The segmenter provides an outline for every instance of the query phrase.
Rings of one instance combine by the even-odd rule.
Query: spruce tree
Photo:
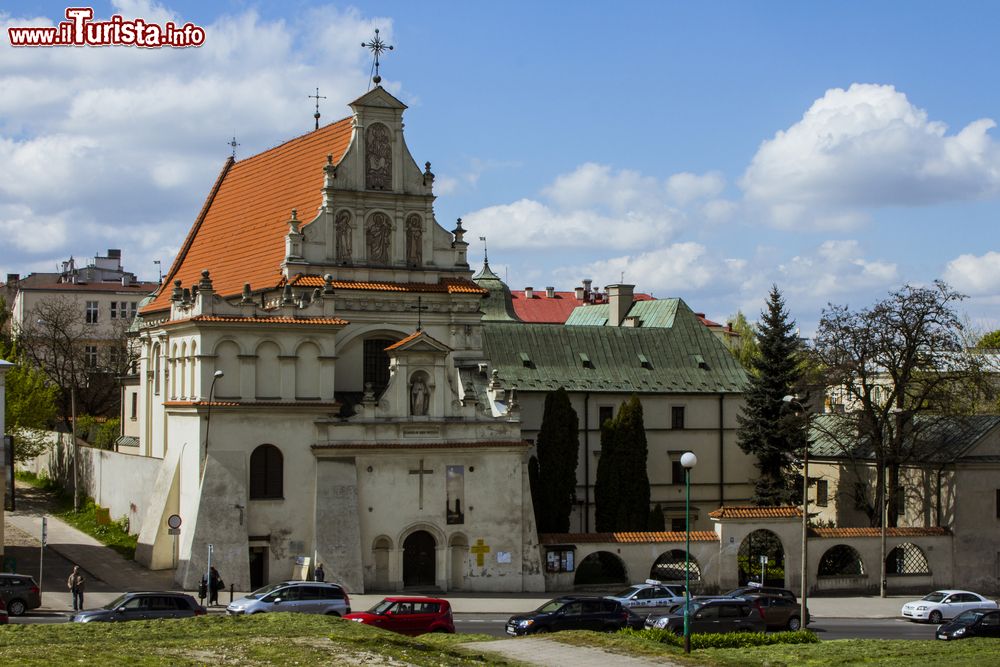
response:
[[[617,432],[614,419],[610,419],[601,424],[601,450],[597,467],[594,494],[595,506],[595,531],[600,532],[612,532],[616,530],[616,509],[620,500],[617,470],[618,466],[617,457]]]
[[[756,457],[759,475],[755,485],[754,502],[759,505],[781,505],[796,501],[799,495],[797,482],[791,468],[792,457],[800,455],[807,438],[807,418],[796,414],[783,400],[784,396],[794,394],[800,383],[802,374],[801,357],[801,346],[795,331],[795,322],[789,319],[782,296],[776,285],[772,285],[766,308],[757,329],[759,356],[755,359],[744,396],[744,405],[739,418],[738,444],[743,451]]]
[[[546,396],[543,417],[537,440],[538,464],[538,498],[542,502],[535,505],[539,532],[550,533],[569,533],[570,516],[575,498],[577,480],[576,476],[579,448],[577,415],[564,388],[560,388]]]
[[[634,396],[623,404],[615,417],[602,425],[601,454],[598,464],[597,477],[595,488],[595,527],[598,532],[631,531],[644,531],[648,529],[650,492],[647,470],[647,459],[648,449],[644,427],[642,407],[638,397]]]

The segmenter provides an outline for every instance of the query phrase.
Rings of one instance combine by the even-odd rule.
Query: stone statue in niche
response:
[[[406,228],[406,251],[407,263],[412,266],[416,266],[422,264],[422,225],[420,216],[416,214],[412,214],[407,217]]]
[[[336,240],[336,260],[345,262],[350,261],[352,253],[351,214],[349,211],[343,210],[337,213],[335,224]]]
[[[410,393],[411,407],[411,414],[415,416],[423,416],[427,415],[429,406],[429,397],[430,391],[424,379],[423,375],[417,374],[412,380]]]
[[[373,190],[392,190],[392,148],[390,131],[385,125],[377,123],[368,127],[365,132],[366,176],[366,188]]]
[[[375,213],[370,220],[366,232],[366,238],[368,257],[369,262],[379,264],[389,264],[389,253],[391,238],[392,226],[387,215],[383,213]]]

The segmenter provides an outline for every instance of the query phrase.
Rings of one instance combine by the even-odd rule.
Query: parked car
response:
[[[189,594],[163,591],[125,593],[103,607],[96,609],[77,612],[70,618],[74,622],[111,622],[168,618],[183,618],[206,615],[208,611]]]
[[[9,622],[8,618],[8,614],[5,606],[2,599],[0,599],[0,625],[5,625]]]
[[[665,607],[683,602],[685,598],[683,586],[665,585],[658,581],[649,579],[643,584],[634,585],[614,595],[608,597],[617,601],[634,612],[645,612],[652,608]]]
[[[416,635],[434,632],[455,633],[455,627],[450,603],[444,599],[425,597],[387,597],[367,611],[350,613],[345,616],[347,619],[407,635]]]
[[[810,615],[807,607],[805,623],[802,624],[800,604],[782,597],[767,595],[747,595],[746,598],[757,602],[761,609],[764,619],[769,630],[785,630],[796,631],[809,624],[810,620]]]
[[[963,639],[971,637],[1000,637],[1000,611],[989,608],[980,608],[964,611],[948,623],[940,626],[936,632],[936,638],[940,640],[948,640]]]
[[[12,616],[21,616],[27,611],[40,607],[41,603],[40,591],[36,582],[32,576],[12,573],[0,573],[0,598],[6,606],[8,614]]]
[[[335,583],[302,581],[284,581],[279,583],[268,585],[242,598],[235,600],[228,605],[226,610],[228,614],[251,614],[269,612],[291,612],[323,614],[341,616],[351,613],[349,594],[343,587]]]
[[[744,598],[717,598],[691,601],[689,623],[691,633],[766,632],[766,623],[757,601]],[[645,627],[670,630],[678,634],[682,634],[684,625],[684,606],[679,606],[675,612],[663,615],[650,615],[645,622]]]
[[[513,636],[570,630],[616,631],[642,621],[616,600],[604,597],[588,596],[565,596],[551,600],[532,612],[511,616],[506,625],[506,633]]]
[[[973,592],[957,590],[941,590],[930,593],[921,599],[904,604],[901,611],[902,617],[915,621],[925,621],[936,624],[945,619],[951,619],[968,610],[980,608],[998,609],[997,603]]]
[[[732,590],[724,594],[725,597],[742,597],[750,595],[767,595],[785,598],[794,603],[797,602],[797,597],[791,590],[775,587],[761,586],[757,584],[750,584]]]

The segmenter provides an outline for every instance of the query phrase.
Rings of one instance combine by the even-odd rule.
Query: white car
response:
[[[665,585],[658,581],[650,579],[643,584],[634,585],[607,598],[619,601],[622,605],[635,611],[640,611],[646,608],[665,607],[684,602],[684,586]]]
[[[957,590],[939,590],[931,593],[919,600],[904,604],[901,612],[903,617],[915,621],[925,621],[936,624],[945,619],[952,619],[968,609],[998,608],[998,603],[973,592]]]

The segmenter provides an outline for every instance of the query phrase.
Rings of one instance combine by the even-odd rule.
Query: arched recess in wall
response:
[[[171,353],[168,366],[169,370],[169,387],[170,385],[169,397],[174,400],[177,396],[177,367],[178,347],[176,343],[174,343],[171,348]]]
[[[159,395],[161,391],[161,349],[159,343],[152,345],[152,355],[151,364],[153,371],[153,391],[154,395]]]
[[[283,499],[283,456],[280,450],[276,446],[269,444],[263,444],[253,449],[250,459],[249,499]]]
[[[663,553],[656,560],[651,568],[649,578],[665,582],[683,582],[685,578],[685,550],[674,549]],[[701,567],[693,555],[688,558],[689,566],[689,579],[693,584],[701,581]]]
[[[221,398],[240,399],[240,372],[239,347],[234,341],[226,340],[219,343],[215,351],[215,364],[216,370],[222,370],[224,374],[216,383],[213,398]],[[208,399],[207,392],[205,398]]]
[[[315,343],[305,342],[296,350],[295,371],[295,399],[300,400],[318,400],[320,396],[320,349]]]
[[[392,540],[386,536],[380,536],[374,540],[372,550],[373,558],[375,569],[375,580],[374,584],[376,590],[389,590],[389,568],[390,556],[392,549]]]
[[[279,399],[281,395],[281,376],[279,359],[280,349],[277,344],[271,341],[265,341],[259,345],[256,351],[255,384],[255,395],[257,399]]]
[[[926,556],[919,546],[911,543],[902,543],[893,548],[886,557],[886,575],[931,575],[931,570]]]
[[[574,580],[574,586],[601,584],[627,584],[629,580],[627,569],[622,559],[612,552],[600,551],[590,554],[578,563]]]
[[[863,561],[857,550],[848,545],[838,544],[825,551],[819,563],[818,577],[850,577],[865,576],[865,571]]]
[[[187,398],[187,355],[188,347],[186,341],[181,343],[180,351],[177,363],[176,373],[179,377],[179,392],[178,396],[181,398]]]
[[[739,548],[737,559],[739,571],[739,585],[745,585],[752,581],[760,582],[763,574],[763,585],[781,587],[785,587],[785,554],[782,543],[778,535],[768,529],[759,529],[750,533],[742,542]],[[767,556],[767,563],[762,573],[761,556]]]
[[[189,378],[188,382],[189,390],[188,394],[193,399],[198,399],[199,393],[197,383],[197,342],[192,340],[188,360],[188,366]]]

